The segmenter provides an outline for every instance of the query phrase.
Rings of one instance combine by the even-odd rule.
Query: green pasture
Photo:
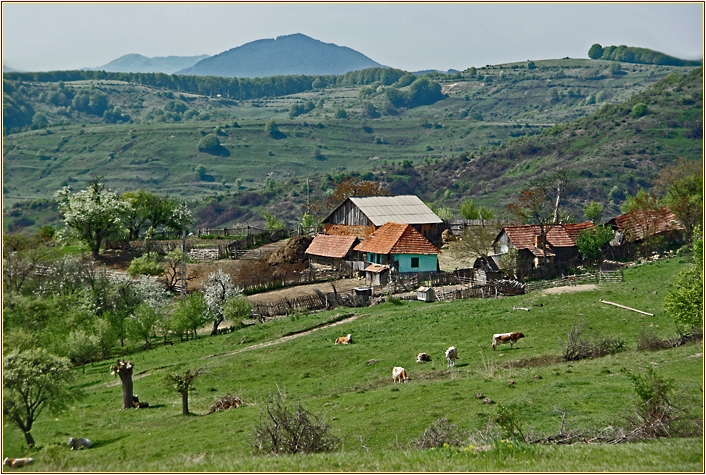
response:
[[[687,264],[677,258],[626,269],[624,283],[601,283],[597,289],[559,294],[533,292],[522,296],[432,303],[408,302],[287,317],[215,337],[204,335],[199,339],[126,355],[135,363],[134,391],[150,408],[120,411],[121,393],[119,379],[110,375],[110,361],[97,362],[76,371],[76,386],[86,394],[63,413],[42,415],[32,431],[38,447],[28,452],[21,432],[4,420],[3,456],[32,455],[36,460],[32,471],[621,471],[699,471],[703,469],[702,439],[668,439],[617,445],[536,446],[496,440],[486,448],[468,447],[416,451],[409,444],[440,417],[448,418],[450,422],[470,431],[483,431],[502,405],[514,408],[525,431],[556,433],[564,411],[568,428],[591,431],[624,425],[624,417],[634,410],[635,392],[623,369],[639,371],[650,365],[661,375],[675,381],[680,393],[702,400],[703,348],[701,342],[661,351],[637,351],[637,339],[642,332],[651,331],[663,338],[674,337],[674,324],[661,305],[669,282]],[[343,437],[342,450],[329,454],[271,457],[253,454],[253,431],[268,400],[278,393],[325,416],[336,434]],[[589,331],[624,338],[626,350],[613,356],[570,362],[562,361],[560,342],[578,321],[585,321]],[[181,416],[180,395],[165,388],[162,378],[167,372],[205,368],[190,398],[191,416]],[[237,395],[246,403],[238,409],[208,414],[210,405],[228,393]],[[492,333],[522,331],[527,335],[512,348],[506,345],[491,350]],[[69,436],[90,438],[95,444],[92,449],[72,452],[65,445]],[[392,366],[405,366],[412,381],[406,384],[392,384]],[[454,368],[448,368],[443,352],[453,344],[460,354]],[[652,317],[600,303],[600,298],[656,314]],[[351,332],[353,345],[334,345],[334,338]],[[418,352],[430,353],[432,363],[414,363]],[[475,394],[491,398],[495,404],[485,405]],[[311,333],[276,341],[312,329]],[[344,320],[335,327],[321,326]]]

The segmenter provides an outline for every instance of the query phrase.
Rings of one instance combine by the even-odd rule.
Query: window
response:
[[[411,267],[414,268],[419,268],[419,257],[412,257],[411,260]]]

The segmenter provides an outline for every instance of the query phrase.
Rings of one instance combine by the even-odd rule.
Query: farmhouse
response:
[[[387,223],[409,224],[430,242],[440,245],[441,241],[441,235],[447,225],[427,206],[415,195],[401,195],[398,196],[349,197],[323,219],[325,234],[349,234],[364,238],[368,237],[377,229]]]
[[[366,253],[366,263],[389,266],[399,273],[430,272],[438,271],[438,256],[442,252],[409,224],[404,224],[388,222],[379,228],[372,236],[356,246],[354,250]]]
[[[352,250],[359,239],[353,235],[335,235],[317,234],[304,253],[308,256],[311,264],[339,269],[348,268],[346,269],[363,270],[363,259],[360,252]]]
[[[644,210],[636,211],[618,216],[605,223],[613,229],[615,234],[613,239],[610,243],[611,246],[618,247],[628,244],[637,244],[651,237],[663,237],[670,241],[679,240],[682,236],[684,230],[684,226],[668,207],[664,207],[658,210]]]
[[[506,254],[513,249],[517,251],[518,266],[522,269],[530,269],[539,267],[544,264],[568,262],[579,256],[576,240],[581,230],[595,227],[590,221],[576,224],[559,224],[552,227],[546,235],[546,245],[544,250],[541,241],[541,229],[539,225],[530,225],[508,226],[504,227],[494,241],[493,247],[496,254]]]

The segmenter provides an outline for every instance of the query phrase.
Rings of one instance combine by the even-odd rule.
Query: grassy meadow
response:
[[[625,269],[625,283],[602,283],[596,289],[566,293],[533,292],[522,296],[432,303],[416,302],[388,303],[366,308],[296,315],[214,337],[204,335],[200,339],[127,355],[135,364],[134,391],[150,408],[120,411],[121,389],[118,378],[110,375],[111,359],[76,369],[76,386],[86,393],[65,412],[41,415],[32,432],[38,447],[29,452],[20,431],[4,420],[3,456],[32,455],[36,460],[31,471],[319,471],[619,471],[644,472],[703,471],[703,440],[674,438],[618,445],[578,444],[567,446],[531,445],[503,439],[496,426],[487,446],[415,450],[412,442],[440,417],[473,433],[484,432],[502,405],[514,409],[524,433],[558,433],[562,421],[558,410],[565,412],[567,429],[593,431],[626,425],[624,417],[634,412],[636,393],[624,370],[639,372],[650,365],[660,375],[674,381],[679,394],[703,401],[703,346],[700,342],[660,351],[637,351],[637,340],[642,332],[651,331],[663,338],[674,337],[674,324],[661,305],[669,282],[686,264],[684,259],[676,258]],[[340,451],[315,455],[269,456],[253,453],[253,430],[268,402],[277,392],[323,416],[343,442]],[[571,362],[562,361],[560,342],[579,321],[585,321],[589,331],[623,338],[626,350],[610,356]],[[181,415],[181,395],[165,388],[163,374],[202,367],[206,370],[190,397],[190,416]],[[491,350],[492,333],[522,331],[526,336],[511,349],[507,344]],[[209,414],[210,405],[228,393],[241,397],[243,407]],[[71,452],[66,445],[69,436],[91,438],[94,448]],[[408,384],[392,384],[391,367],[404,365],[411,379]],[[460,353],[454,368],[448,368],[443,352],[453,344]],[[652,317],[600,303],[599,298],[656,314]],[[353,345],[333,345],[334,338],[351,332]],[[431,354],[432,363],[414,363],[418,352]],[[483,404],[477,393],[493,399],[494,404]],[[278,341],[310,329],[315,331]]]

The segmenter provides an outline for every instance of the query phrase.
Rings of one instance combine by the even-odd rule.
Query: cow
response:
[[[494,334],[493,337],[492,347],[494,351],[498,343],[502,344],[506,343],[510,343],[512,349],[512,345],[517,342],[520,338],[524,338],[526,336],[521,332],[510,332],[512,333]]]
[[[397,382],[405,383],[409,381],[410,379],[407,375],[406,370],[402,367],[393,367],[392,373],[393,383],[399,383]]]
[[[348,336],[341,337],[337,337],[335,341],[335,344],[352,344],[352,338],[351,334],[346,335]]]
[[[457,350],[454,346],[452,346],[446,351],[445,356],[448,361],[448,365],[449,367],[453,367],[455,365],[455,361],[458,357]]]
[[[88,449],[88,448],[92,447],[92,443],[89,439],[85,438],[78,438],[70,437],[67,444],[71,449],[71,450],[84,448]]]
[[[425,362],[429,362],[431,361],[431,357],[426,353],[422,352],[417,355],[416,362],[419,363]]]
[[[8,466],[12,468],[19,468],[34,463],[34,459],[30,457],[22,458],[12,458],[6,457],[3,462],[3,465]]]

